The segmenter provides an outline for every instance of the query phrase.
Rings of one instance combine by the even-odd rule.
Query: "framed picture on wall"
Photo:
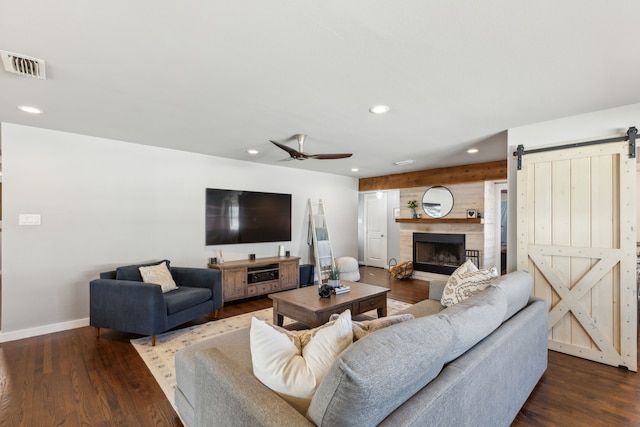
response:
[[[477,213],[476,209],[467,209],[466,212],[466,217],[469,219],[474,219],[477,217]]]

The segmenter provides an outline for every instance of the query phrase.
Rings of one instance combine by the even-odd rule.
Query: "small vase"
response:
[[[340,280],[338,279],[328,279],[328,285],[334,288],[336,288],[340,287]]]
[[[415,208],[410,208],[411,213],[411,217],[412,219],[416,219],[417,218],[417,214]]]

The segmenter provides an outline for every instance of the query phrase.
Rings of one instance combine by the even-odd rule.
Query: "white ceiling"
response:
[[[360,177],[366,177],[502,159],[506,157],[506,130],[513,127],[640,102],[640,71],[639,34],[640,0],[488,0],[323,1],[293,0],[94,1],[48,0],[30,1],[0,0],[0,49],[46,60],[47,81],[0,72],[0,121],[16,123],[218,156]],[[310,153],[355,153],[351,159],[279,162],[288,155],[267,140],[285,141],[297,132],[308,134],[304,150]],[[46,111],[40,116],[30,116],[15,109],[20,104],[36,105]],[[372,115],[367,109],[378,102],[392,107],[387,115]],[[393,161],[415,159],[411,166],[393,166]],[[245,153],[250,147],[261,151],[255,157]],[[481,151],[474,155],[465,154],[473,146]]]

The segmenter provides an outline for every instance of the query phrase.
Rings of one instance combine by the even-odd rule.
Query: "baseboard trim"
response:
[[[0,343],[18,340],[52,333],[89,326],[89,318],[75,320],[32,328],[19,330],[18,331],[6,332],[0,331]]]

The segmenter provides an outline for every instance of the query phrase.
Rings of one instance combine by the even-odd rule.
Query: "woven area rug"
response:
[[[269,308],[228,318],[212,321],[207,323],[165,333],[156,336],[156,346],[151,346],[150,337],[132,339],[131,343],[138,352],[174,408],[175,369],[174,356],[177,351],[189,345],[211,337],[220,335],[250,326],[251,318],[255,316],[272,324],[273,316],[273,310]],[[393,314],[411,305],[400,301],[387,299],[387,311],[389,315]],[[364,314],[371,317],[376,317],[376,310]],[[285,317],[285,325],[294,322]]]

